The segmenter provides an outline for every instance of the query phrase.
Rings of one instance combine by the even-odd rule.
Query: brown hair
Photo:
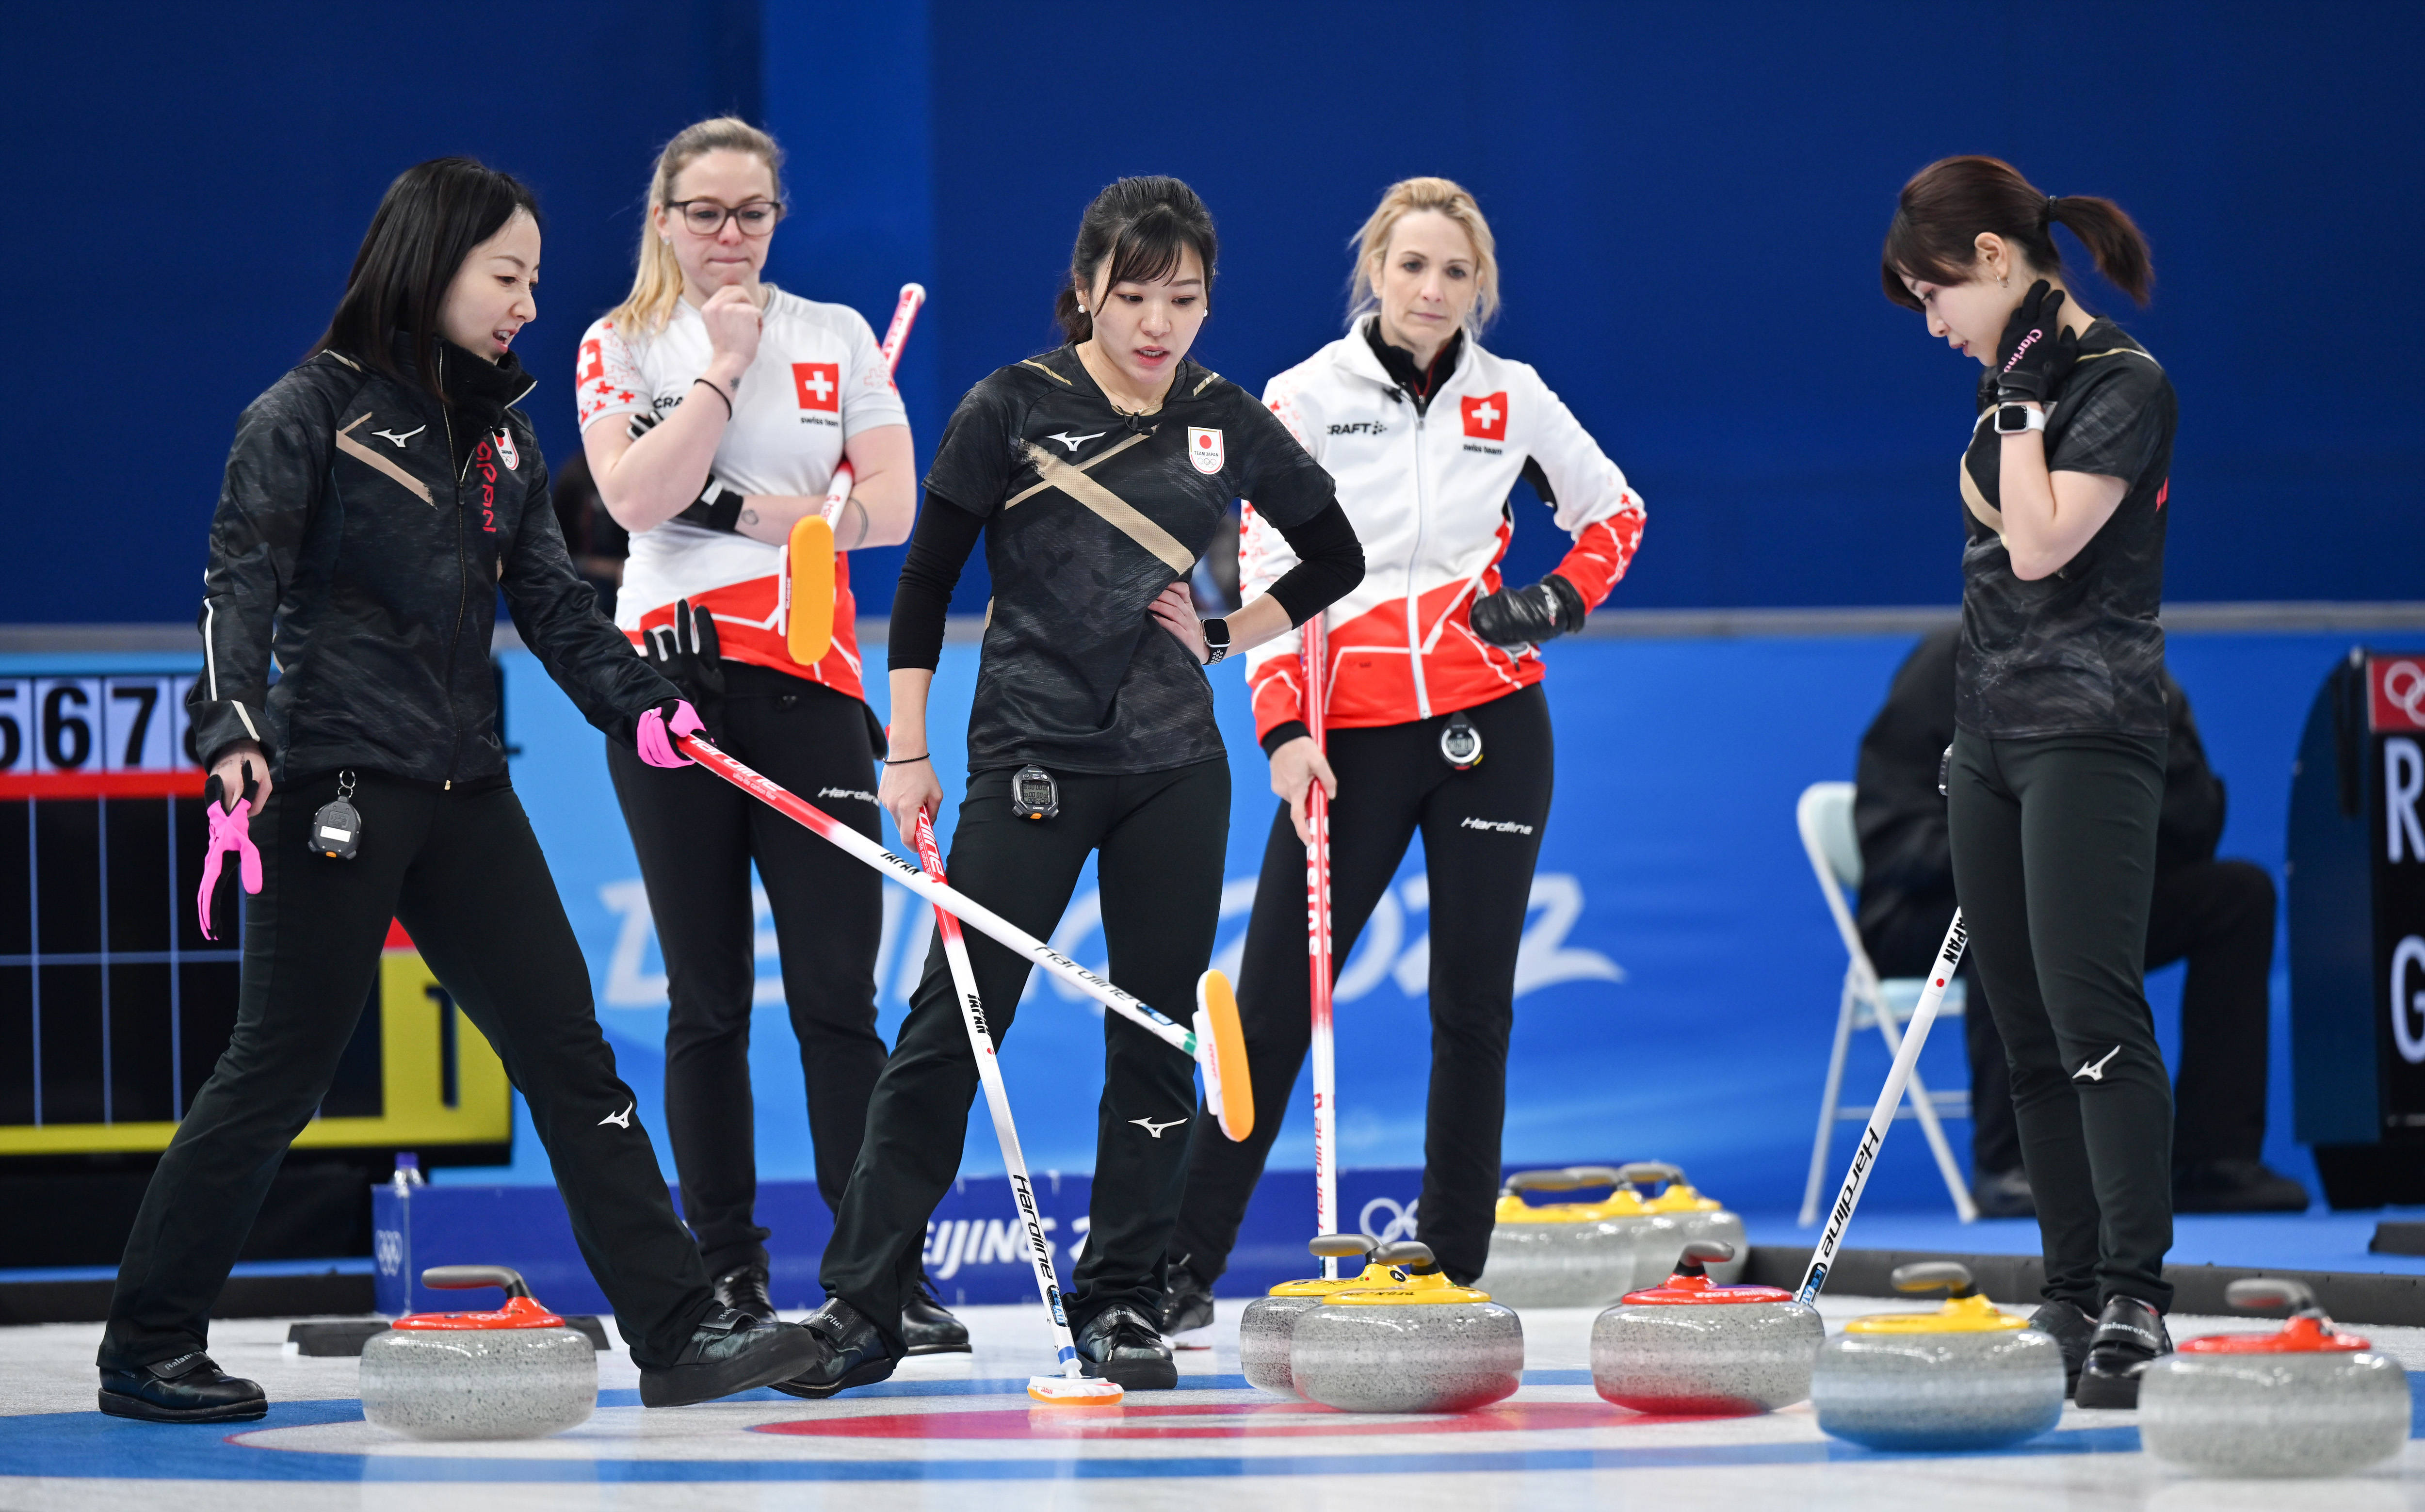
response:
[[[2154,281],[2148,243],[2132,219],[2113,201],[2098,197],[2045,195],[2010,164],[1994,157],[1968,155],[1942,159],[1919,171],[1903,188],[1884,245],[1881,280],[1887,298],[1915,312],[1923,308],[1903,281],[1907,277],[1948,285],[1970,281],[1976,275],[1976,236],[1992,232],[2018,249],[2036,271],[2051,275],[2060,271],[2063,259],[2050,232],[2055,223],[2068,227],[2090,251],[2097,271],[2142,306],[2147,302]]]
[[[1492,233],[1473,196],[1453,181],[1440,177],[1414,177],[1391,185],[1356,236],[1357,259],[1350,284],[1350,323],[1378,306],[1372,281],[1398,222],[1408,214],[1428,210],[1443,215],[1465,230],[1474,249],[1476,295],[1466,320],[1469,335],[1478,335],[1495,316],[1500,306],[1499,269]]]
[[[1173,176],[1123,177],[1103,188],[1084,214],[1073,249],[1067,281],[1055,299],[1054,315],[1066,339],[1073,345],[1090,340],[1093,324],[1081,300],[1081,291],[1091,292],[1096,277],[1109,261],[1108,286],[1126,281],[1151,282],[1174,276],[1187,249],[1195,249],[1202,265],[1208,309],[1217,257],[1217,235],[1208,208],[1190,186]]]
[[[677,178],[695,160],[715,151],[737,151],[758,157],[767,166],[777,201],[781,202],[784,153],[773,137],[737,117],[707,119],[685,128],[667,142],[657,158],[649,191],[650,211],[670,205]],[[672,314],[683,290],[683,276],[670,246],[657,234],[651,217],[644,216],[634,281],[624,301],[609,314],[606,321],[630,336],[650,336],[662,330]]]

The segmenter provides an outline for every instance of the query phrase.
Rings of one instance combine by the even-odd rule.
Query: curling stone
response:
[[[1919,1295],[1945,1292],[1949,1300],[1934,1312],[1874,1315],[1856,1318],[1820,1348],[1811,1382],[1811,1397],[1822,1431],[1869,1447],[1894,1450],[1981,1450],[2011,1445],[2053,1429],[2063,1411],[2065,1381],[2061,1348],[2053,1338],[2001,1311],[1976,1292],[1968,1268],[1954,1263],[1923,1263],[1899,1267],[1889,1279],[1898,1292]]]
[[[1708,1273],[1712,1266],[1735,1259],[1733,1247],[1710,1240],[1686,1245],[1673,1275],[1661,1286],[1632,1293],[1595,1319],[1589,1350],[1594,1385],[1601,1398],[1637,1411],[1694,1415],[1742,1415],[1767,1411],[1800,1401],[1809,1394],[1812,1360],[1825,1334],[1818,1311],[1775,1287],[1716,1284]]]
[[[365,1420],[390,1429],[424,1440],[501,1440],[536,1438],[563,1431],[586,1421],[596,1407],[597,1357],[590,1340],[535,1301],[518,1272],[502,1266],[438,1266],[423,1271],[422,1284],[434,1290],[500,1286],[506,1299],[498,1311],[410,1314],[363,1344],[359,1388]]]
[[[1681,1168],[1666,1163],[1638,1162],[1620,1166],[1617,1173],[1630,1189],[1663,1182],[1655,1195],[1638,1197],[1646,1218],[1637,1239],[1637,1261],[1632,1285],[1652,1288],[1661,1283],[1686,1244],[1714,1241],[1733,1249],[1734,1259],[1707,1265],[1708,1277],[1719,1286],[1739,1283],[1749,1264],[1745,1230],[1740,1217],[1690,1186]]]
[[[1291,1341],[1291,1375],[1295,1391],[1309,1401],[1341,1410],[1384,1413],[1452,1413],[1475,1409],[1513,1395],[1519,1385],[1525,1348],[1518,1314],[1477,1290],[1451,1284],[1425,1246],[1409,1242],[1393,1247],[1392,1286],[1341,1290],[1296,1316]]]
[[[1502,1190],[1481,1286],[1506,1304],[1528,1307],[1596,1307],[1609,1305],[1635,1285],[1639,1248],[1652,1226],[1645,1205],[1614,1167],[1581,1167],[1515,1172]],[[1526,1192],[1563,1192],[1610,1186],[1610,1196],[1598,1201],[1554,1201],[1534,1205],[1525,1200]]]
[[[2294,1313],[2277,1333],[2205,1336],[2179,1343],[2176,1352],[2148,1363],[2141,1381],[2137,1422],[2144,1445],[2152,1455],[2188,1469],[2220,1476],[2329,1476],[2355,1472],[2398,1453],[2409,1437],[2412,1408],[2406,1375],[2397,1360],[2369,1351],[2367,1339],[2337,1330],[2306,1286],[2294,1280],[2259,1278],[2232,1282],[2225,1300],[2243,1310],[2289,1308]]]
[[[1373,1260],[1360,1266],[1360,1274],[1338,1279],[1319,1278],[1283,1282],[1248,1305],[1240,1323],[1239,1344],[1242,1370],[1250,1384],[1267,1391],[1293,1393],[1290,1369],[1290,1341],[1295,1319],[1333,1293],[1352,1288],[1393,1285],[1388,1261],[1377,1259],[1375,1241],[1364,1234],[1320,1234],[1308,1243],[1309,1251],[1319,1259]]]

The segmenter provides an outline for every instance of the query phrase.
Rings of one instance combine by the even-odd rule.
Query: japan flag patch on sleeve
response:
[[[1197,472],[1208,475],[1218,475],[1225,465],[1225,454],[1222,431],[1218,428],[1190,426],[1187,433],[1189,459]]]

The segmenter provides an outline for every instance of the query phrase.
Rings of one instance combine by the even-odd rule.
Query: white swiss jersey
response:
[[[850,307],[804,299],[768,284],[759,349],[732,396],[733,413],[713,459],[713,473],[726,487],[744,494],[823,497],[851,437],[875,426],[907,424],[906,412],[869,322]],[[845,560],[837,560],[834,648],[815,668],[794,665],[775,622],[779,546],[672,520],[633,534],[615,622],[636,641],[644,630],[670,620],[676,601],[686,599],[715,614],[723,656],[767,666],[862,697]],[[580,348],[575,395],[582,430],[647,410],[661,417],[696,395],[711,405],[721,402],[696,383],[710,362],[712,346],[699,310],[684,300],[654,336],[636,336],[602,319],[588,328]]]

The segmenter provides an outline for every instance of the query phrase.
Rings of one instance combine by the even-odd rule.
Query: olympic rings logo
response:
[[[1367,1202],[1359,1214],[1358,1230],[1381,1244],[1415,1239],[1418,1233],[1416,1210],[1419,1200],[1402,1205],[1383,1196]],[[1375,1228],[1376,1214],[1388,1214],[1387,1221]]]
[[[2415,723],[2425,724],[2425,667],[2413,660],[2397,660],[2385,664],[2382,674],[2380,686],[2384,699]]]
[[[399,1273],[403,1261],[403,1242],[400,1230],[378,1230],[375,1234],[374,1249],[377,1266],[381,1274],[393,1276]]]

